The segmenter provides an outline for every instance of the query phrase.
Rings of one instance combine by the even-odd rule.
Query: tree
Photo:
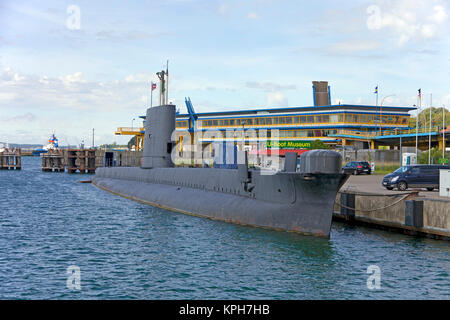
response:
[[[441,159],[442,159],[442,150],[440,150],[437,148],[432,148],[431,151],[431,164],[439,164]],[[428,164],[429,151],[428,150],[419,154],[417,160],[419,164]]]
[[[318,140],[313,140],[311,144],[311,149],[329,149],[330,147],[321,140],[317,139]]]
[[[443,116],[442,107],[440,108],[435,108],[433,106],[431,110],[432,126],[438,126],[442,127]],[[425,120],[427,128],[429,128],[430,111],[430,107],[426,109],[422,110],[419,115],[419,127],[424,129],[425,125]],[[450,111],[446,109],[445,112],[445,126],[446,126],[450,125]],[[413,128],[417,127],[416,126],[416,117],[411,116],[409,120],[409,126]]]

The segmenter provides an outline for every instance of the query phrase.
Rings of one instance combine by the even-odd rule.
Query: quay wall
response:
[[[441,239],[450,240],[450,200],[419,197],[417,191],[393,194],[381,194],[347,191],[340,191],[337,195],[334,207],[334,220],[380,228],[412,235],[417,235]]]

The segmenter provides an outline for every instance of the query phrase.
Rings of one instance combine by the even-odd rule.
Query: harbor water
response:
[[[88,175],[42,172],[40,157],[22,157],[22,171],[0,171],[0,299],[450,299],[450,244],[446,241],[418,238],[382,231],[333,223],[330,240],[231,224],[180,214],[149,206],[110,194],[91,185],[77,182],[93,177]],[[68,268],[74,266],[79,269],[80,288],[70,287]]]

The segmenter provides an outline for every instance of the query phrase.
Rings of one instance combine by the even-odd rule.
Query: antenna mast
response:
[[[159,91],[160,95],[159,100],[160,105],[164,105],[168,104],[168,61],[167,59],[166,71],[163,70],[159,72],[157,72],[157,75],[160,81]]]

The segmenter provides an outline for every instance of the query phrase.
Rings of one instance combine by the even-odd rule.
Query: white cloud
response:
[[[228,5],[224,4],[220,5],[218,9],[218,13],[223,16],[226,16],[228,13],[229,9]]]
[[[248,12],[247,19],[257,19],[259,17],[257,13],[253,12],[250,12],[249,14]]]
[[[86,81],[84,78],[83,73],[81,72],[75,72],[77,73],[67,75],[60,78],[65,84],[78,83],[85,83]],[[46,80],[48,83],[48,79],[47,79],[43,81],[45,82]]]
[[[448,1],[444,0],[403,0],[397,1],[379,0],[376,5],[369,6],[366,11],[367,15],[367,26],[370,30],[388,32],[385,36],[394,36],[400,46],[413,39],[417,40],[437,38],[442,33],[448,32],[447,14],[448,8]]]
[[[248,88],[255,89],[260,89],[264,91],[270,91],[289,90],[293,90],[297,88],[296,85],[292,84],[285,84],[287,85],[273,83],[271,82],[263,82],[249,81],[244,85]]]
[[[331,45],[327,48],[328,51],[332,53],[352,53],[364,51],[369,51],[374,50],[380,47],[380,43],[376,41],[368,40],[353,40],[351,41],[344,41],[335,43]]]
[[[5,101],[14,100],[17,96],[17,94],[16,93],[4,92],[0,92],[0,101]]]
[[[288,106],[288,101],[286,97],[281,92],[277,91],[278,92],[271,92],[267,94],[267,105],[273,107],[279,107]]]

